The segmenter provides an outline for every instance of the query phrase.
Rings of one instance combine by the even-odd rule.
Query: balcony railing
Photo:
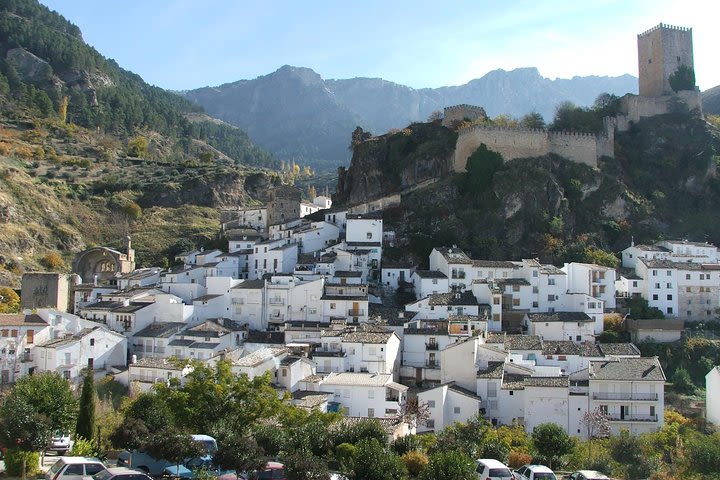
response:
[[[352,316],[355,317],[360,316],[364,316],[365,314],[364,310],[358,309],[349,309],[348,312],[348,316]]]
[[[628,414],[622,415],[619,413],[610,413],[606,415],[609,421],[630,422],[658,422],[657,415],[641,414]]]
[[[425,346],[426,346],[426,350],[437,350],[439,349],[439,345],[436,343],[426,343]]]
[[[642,392],[615,392],[611,393],[607,392],[595,392],[593,395],[593,400],[615,400],[622,401],[626,400],[633,401],[658,401],[658,393]]]
[[[435,361],[427,360],[425,361],[425,365],[427,368],[431,368],[436,369],[440,368],[440,362],[436,360]]]

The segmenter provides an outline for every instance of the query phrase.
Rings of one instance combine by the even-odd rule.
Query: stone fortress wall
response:
[[[606,122],[606,133],[597,135],[591,133],[553,132],[542,129],[521,129],[476,125],[459,129],[454,158],[454,172],[464,172],[468,158],[483,142],[490,150],[500,153],[505,161],[521,158],[543,156],[551,153],[559,155],[576,162],[596,167],[598,158],[604,155],[613,157],[614,153],[614,125],[610,122]]]

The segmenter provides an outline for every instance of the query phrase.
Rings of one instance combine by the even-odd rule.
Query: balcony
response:
[[[426,360],[425,363],[426,368],[437,369],[441,368],[440,367],[440,362],[437,360]]]
[[[349,309],[348,312],[348,316],[355,317],[363,316],[365,315],[365,311],[360,309]]]
[[[617,401],[658,401],[658,393],[642,392],[622,392],[618,393],[596,392],[592,394],[594,400]]]
[[[658,420],[657,415],[641,414],[628,414],[622,415],[619,413],[609,413],[605,415],[609,421],[618,422],[657,422]]]
[[[436,343],[427,343],[425,344],[426,350],[432,350],[436,351],[439,349],[439,345]]]
[[[269,300],[269,304],[274,305],[284,305],[285,302],[283,298],[275,297],[277,298],[270,298]]]
[[[33,362],[34,358],[32,354],[30,353],[22,353],[19,357],[19,361],[23,363],[29,363]]]

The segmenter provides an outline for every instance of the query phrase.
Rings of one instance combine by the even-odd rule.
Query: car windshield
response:
[[[107,470],[103,470],[99,472],[92,476],[93,480],[109,480],[112,476],[113,474]]]
[[[508,478],[512,477],[512,475],[509,469],[505,468],[491,468],[489,471],[488,477],[491,478]]]
[[[557,480],[555,475],[553,473],[547,472],[536,472],[534,475],[534,479],[539,480]]]
[[[198,442],[202,444],[205,451],[206,452],[210,454],[214,454],[217,450],[217,446],[215,442],[211,440],[201,440]]]
[[[52,466],[49,470],[50,476],[54,477],[57,472],[64,466],[64,462],[61,460],[57,460]]]

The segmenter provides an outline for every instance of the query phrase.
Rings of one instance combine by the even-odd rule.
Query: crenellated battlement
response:
[[[687,27],[683,27],[671,25],[661,23],[656,26],[649,29],[639,34],[638,33],[638,37],[643,37],[648,35],[658,30],[663,29],[672,30],[682,32],[692,32],[692,28]]]
[[[477,125],[470,125],[462,127],[458,129],[458,134],[463,135],[473,131],[479,130],[492,131],[502,131],[506,132],[508,131],[538,135],[546,135],[549,130],[543,129],[536,129],[516,128],[503,126],[487,125],[475,124]]]
[[[466,104],[460,104],[444,108],[444,113],[442,123],[443,126],[452,127],[454,122],[461,122],[466,119],[472,120],[481,119],[488,119],[487,115],[483,107]]]

